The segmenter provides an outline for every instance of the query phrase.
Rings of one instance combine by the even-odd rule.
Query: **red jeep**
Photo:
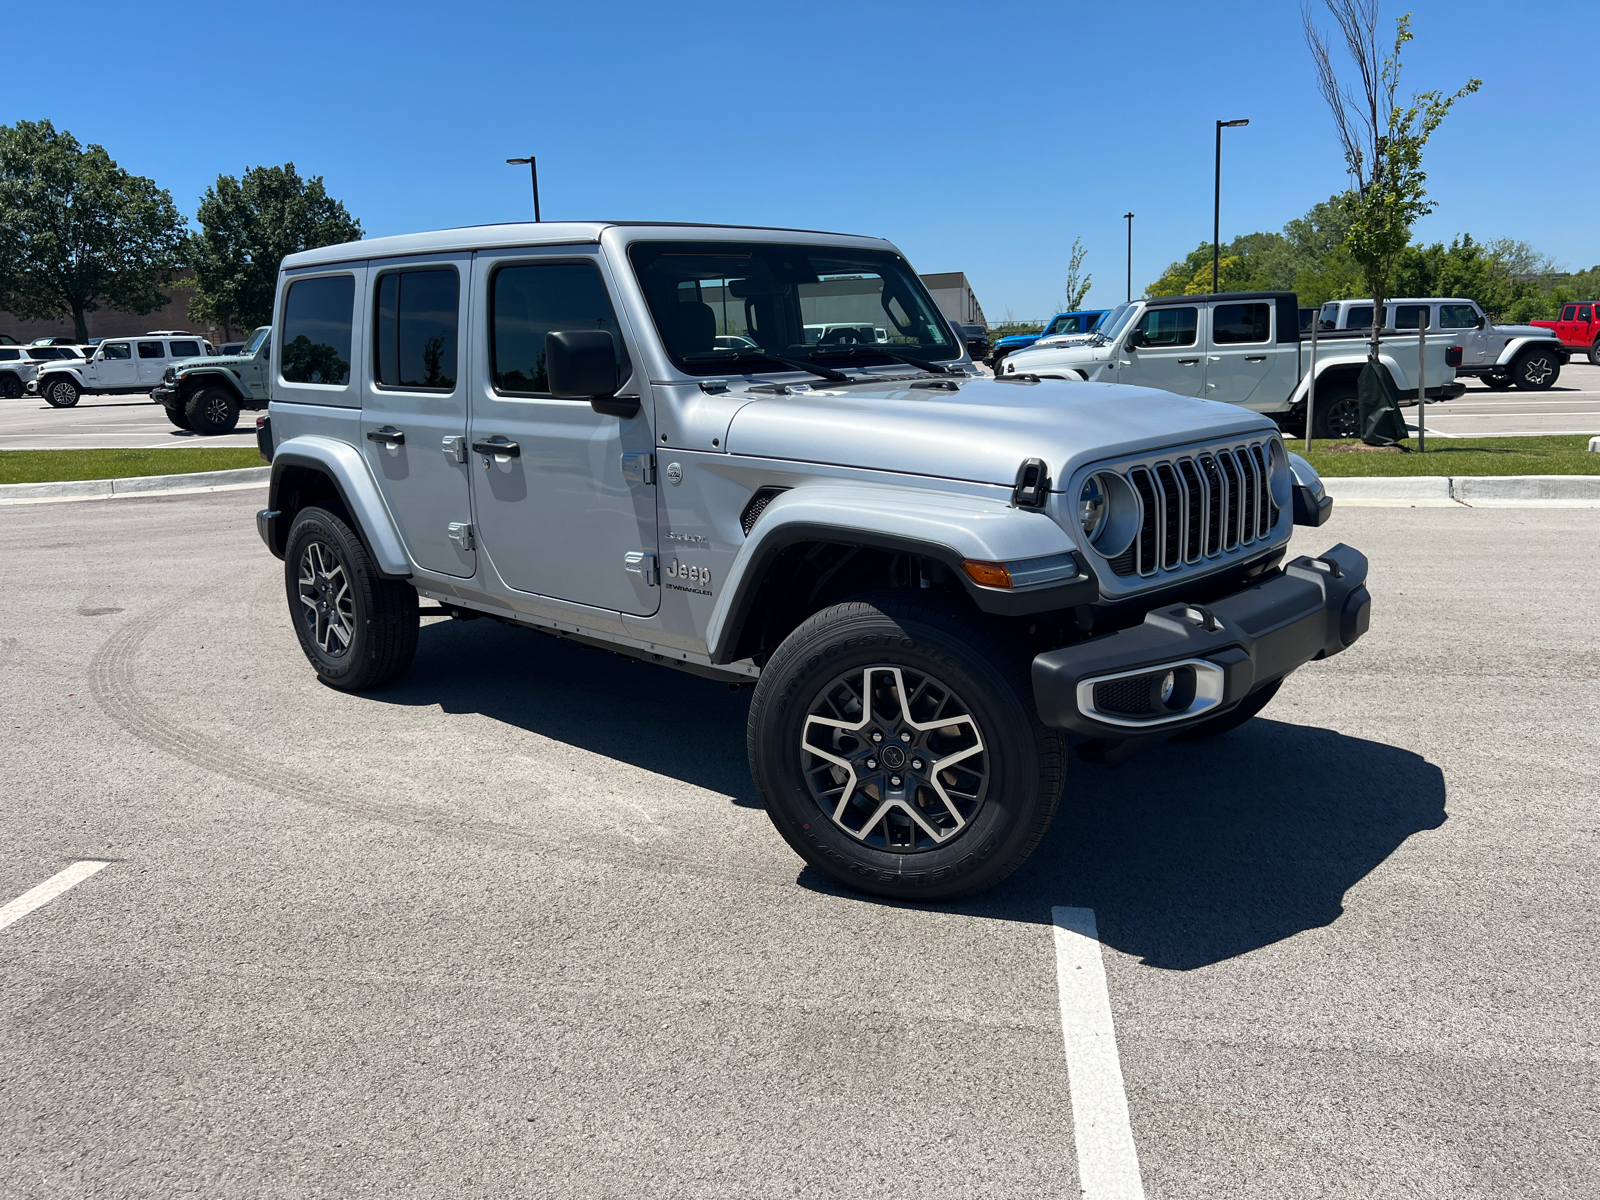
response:
[[[1552,329],[1567,348],[1587,352],[1591,364],[1600,365],[1600,301],[1565,304],[1557,321],[1530,321],[1530,325]]]

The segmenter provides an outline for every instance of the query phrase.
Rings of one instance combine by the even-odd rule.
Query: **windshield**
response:
[[[906,262],[890,252],[846,248],[758,243],[688,243],[643,242],[632,245],[629,255],[665,347],[675,364],[690,374],[724,374],[735,364],[739,373],[794,371],[779,359],[826,362],[830,358],[849,359],[852,365],[899,362],[902,356],[934,362],[958,359],[965,350]]]
[[[1096,331],[1107,341],[1113,341],[1117,338],[1136,312],[1136,305],[1124,304],[1114,308],[1107,313]]]
[[[240,352],[241,356],[249,357],[255,355],[257,351],[270,334],[270,327],[265,327],[256,331]]]

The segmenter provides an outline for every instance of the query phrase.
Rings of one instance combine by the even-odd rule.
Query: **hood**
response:
[[[1493,328],[1495,332],[1509,338],[1522,337],[1548,337],[1553,330],[1548,326],[1541,328],[1534,325],[1508,325],[1496,324]]]
[[[1036,383],[1005,383],[985,378],[958,382],[959,391],[911,386],[912,380],[845,386],[792,386],[787,395],[751,395],[729,424],[727,450],[737,455],[837,465],[1013,487],[1023,459],[1043,458],[1057,486],[1087,462],[1213,438],[1222,439],[1277,429],[1271,420],[1238,406],[1125,385],[1047,380]]]
[[[237,372],[254,360],[240,356],[201,356],[177,360],[170,364],[170,368],[178,372],[199,366],[212,367],[224,367]]]

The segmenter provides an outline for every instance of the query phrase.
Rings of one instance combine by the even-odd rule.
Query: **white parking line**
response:
[[[1058,974],[1058,987],[1072,1107],[1082,1200],[1145,1200],[1119,1060],[1094,910],[1085,908],[1053,907],[1052,912]]]
[[[0,929],[7,927],[65,892],[110,864],[106,861],[84,860],[75,863],[0,908]]]

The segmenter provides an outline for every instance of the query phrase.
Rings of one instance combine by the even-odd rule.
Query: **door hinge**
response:
[[[448,528],[448,537],[463,551],[471,551],[474,547],[474,526],[470,523],[449,523]]]
[[[463,463],[467,462],[467,440],[464,435],[453,435],[442,438],[442,449],[446,458],[452,462]]]
[[[639,551],[627,552],[625,559],[625,572],[638,576],[646,586],[657,586],[659,582],[659,568],[656,554]]]
[[[625,480],[649,485],[656,483],[656,461],[654,453],[642,452],[628,452],[621,455],[622,474]]]

